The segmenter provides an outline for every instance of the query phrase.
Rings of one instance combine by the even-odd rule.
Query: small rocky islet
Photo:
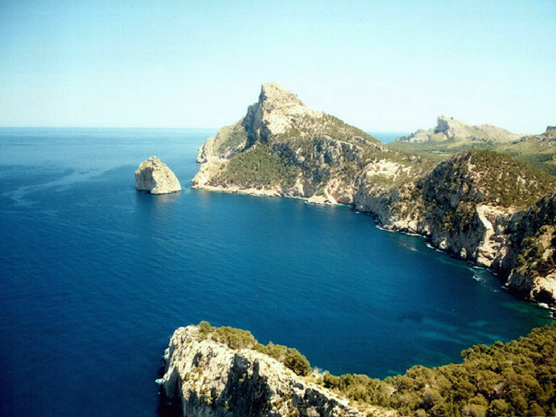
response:
[[[155,156],[152,156],[141,163],[135,173],[136,189],[139,191],[156,195],[173,193],[181,191],[181,186],[176,176],[165,163]]]
[[[556,307],[556,178],[550,174],[551,165],[537,169],[500,151],[525,141],[556,144],[550,129],[542,135],[523,137],[491,125],[471,126],[452,118],[439,116],[436,128],[418,131],[386,146],[368,134],[330,115],[309,109],[293,94],[275,82],[262,85],[259,99],[236,124],[222,128],[198,150],[199,170],[192,182],[193,187],[244,194],[302,198],[314,204],[346,204],[371,215],[387,230],[427,236],[432,245],[457,257],[494,270],[509,291],[552,308]],[[449,416],[556,415],[556,345],[556,325],[534,330],[529,337],[505,344],[478,345],[463,352],[465,363],[431,369],[416,366],[403,375],[381,381],[361,375],[334,376],[313,371],[297,372],[286,359],[290,348],[261,346],[248,331],[229,328],[214,328],[207,323],[176,329],[165,354],[164,374],[158,381],[166,404],[177,404],[183,416],[195,416]],[[431,149],[431,143],[451,150],[440,158],[418,149]],[[303,364],[304,357],[298,351],[292,363]],[[404,142],[418,151],[403,149]]]

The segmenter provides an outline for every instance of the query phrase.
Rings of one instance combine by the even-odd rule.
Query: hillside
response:
[[[484,126],[476,126],[466,125],[465,129],[455,129],[461,136],[447,136],[441,132],[437,134],[432,133],[439,127],[427,131],[421,130],[405,137],[401,137],[395,142],[388,144],[388,147],[414,153],[437,157],[440,161],[456,153],[473,149],[486,149],[508,154],[521,161],[531,165],[556,177],[556,128],[549,126],[543,134],[521,136],[510,133],[500,128],[496,128],[497,135],[478,137],[474,130]]]
[[[464,362],[460,364],[452,364],[430,369],[422,366],[416,366],[408,370],[406,374],[388,378],[382,381],[362,375],[344,375],[339,377],[325,374],[323,380],[324,386],[348,397],[352,403],[362,408],[365,403],[395,409],[403,416],[444,416],[448,417],[471,416],[549,416],[556,415],[556,393],[554,389],[556,382],[556,324],[533,330],[529,336],[504,344],[498,341],[491,346],[477,345],[463,351]]]
[[[271,195],[307,198],[310,202],[353,204],[360,181],[371,180],[379,184],[391,185],[406,182],[432,168],[433,164],[428,158],[415,156],[387,148],[370,135],[348,124],[333,116],[309,109],[292,93],[275,83],[263,84],[258,102],[249,107],[247,114],[234,125],[223,128],[200,149],[197,161],[201,163],[200,171],[192,181],[194,187],[260,195]]]
[[[545,260],[554,254],[554,245],[547,221],[534,221],[536,205],[550,206],[556,190],[556,179],[508,155],[488,150],[471,149],[451,156],[447,154],[442,163],[424,153],[415,154],[386,146],[364,132],[332,116],[309,109],[292,93],[275,83],[263,84],[258,102],[249,107],[246,116],[233,125],[223,128],[203,145],[198,153],[199,171],[193,180],[193,187],[247,194],[305,198],[308,202],[323,204],[346,204],[361,212],[370,213],[386,229],[425,235],[434,246],[461,258],[498,271],[504,284],[527,298],[556,305],[556,270],[553,263]],[[448,121],[444,126],[439,119],[443,134],[454,136],[437,143],[447,143],[465,130],[460,122]],[[494,137],[507,134],[489,125],[483,125],[480,130]],[[529,241],[543,234],[543,248],[532,250]]]

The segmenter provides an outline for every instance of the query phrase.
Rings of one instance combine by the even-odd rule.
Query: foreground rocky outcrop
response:
[[[194,187],[257,195],[298,197],[317,204],[347,204],[359,211],[373,215],[383,227],[389,230],[419,234],[428,237],[433,245],[458,257],[495,270],[507,286],[531,299],[556,306],[556,290],[551,277],[556,277],[556,268],[544,261],[545,268],[530,269],[531,265],[539,263],[538,251],[523,249],[526,240],[541,233],[538,229],[547,226],[531,219],[535,212],[529,209],[544,196],[556,191],[555,178],[509,156],[488,150],[468,149],[440,163],[425,154],[414,154],[385,146],[368,134],[332,116],[309,109],[294,95],[276,83],[263,84],[258,102],[250,106],[245,117],[232,126],[223,128],[202,146],[198,154],[199,172],[192,181]],[[463,135],[477,141],[508,141],[517,136],[489,125],[471,127],[451,118],[439,117],[435,141],[442,134],[445,141]],[[545,259],[556,251],[550,233],[542,232],[547,245],[542,252]]]
[[[472,141],[477,141],[510,142],[518,139],[520,135],[512,133],[502,128],[488,124],[482,125],[471,125],[451,117],[443,116],[437,117],[437,125],[433,128],[426,130],[420,129],[408,135],[400,137],[396,140],[403,142],[408,142],[412,143],[434,141],[446,141],[450,139],[466,139]]]
[[[176,176],[160,159],[155,156],[151,156],[148,160],[142,162],[135,172],[136,190],[154,194],[167,194],[181,191],[181,186]]]
[[[180,403],[184,416],[195,417],[223,416],[228,417],[296,416],[309,417],[317,416],[330,417],[394,416],[398,414],[378,407],[367,407],[365,414],[350,406],[348,400],[296,374],[279,361],[254,349],[256,340],[249,338],[245,344],[237,338],[248,333],[234,328],[228,342],[219,340],[201,325],[178,328],[174,333],[164,356],[165,370],[163,377],[158,381],[165,395],[169,400]],[[229,346],[231,339],[238,345],[234,348]],[[235,332],[241,332],[239,337]]]

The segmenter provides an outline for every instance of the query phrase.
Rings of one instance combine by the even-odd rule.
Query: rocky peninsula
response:
[[[151,156],[148,160],[143,161],[135,172],[136,189],[139,191],[146,192],[152,194],[167,194],[181,191],[181,186],[176,176],[160,159],[155,156]]]
[[[309,109],[293,94],[276,83],[263,84],[258,102],[249,107],[246,115],[235,124],[221,129],[200,148],[198,155],[200,170],[192,181],[194,187],[240,193],[304,198],[311,203],[351,205],[355,210],[373,215],[384,228],[395,231],[419,234],[428,238],[434,246],[460,258],[494,270],[509,289],[529,299],[556,306],[556,219],[550,215],[556,200],[556,178],[506,155],[488,150],[467,150],[441,162],[424,154],[416,154],[386,146],[368,134],[330,115]],[[439,129],[447,136],[461,134],[461,123],[439,118]],[[500,132],[484,125],[481,130],[487,132]]]

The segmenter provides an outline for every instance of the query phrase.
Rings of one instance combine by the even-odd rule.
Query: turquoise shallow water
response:
[[[121,416],[157,416],[158,395],[155,381],[165,347],[174,328],[203,320],[250,329],[261,342],[271,341],[300,349],[313,365],[337,373],[366,373],[377,378],[400,372],[415,364],[437,365],[460,360],[459,352],[472,344],[507,340],[527,334],[531,328],[549,322],[545,311],[508,295],[490,274],[428,248],[424,239],[380,231],[369,216],[354,213],[348,207],[319,207],[294,199],[264,198],[191,190],[188,183],[197,170],[196,149],[213,131],[204,130],[34,129],[0,129],[0,255],[0,416],[116,415]],[[180,194],[156,197],[135,192],[133,173],[141,161],[154,153],[172,168],[185,188]]]

